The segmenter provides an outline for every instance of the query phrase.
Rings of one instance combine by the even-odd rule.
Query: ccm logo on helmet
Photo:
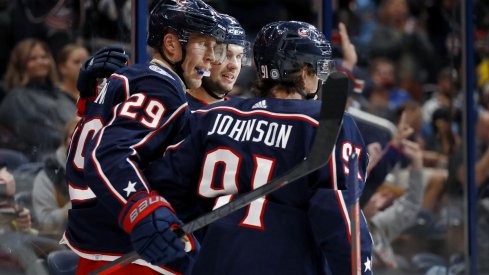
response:
[[[243,35],[244,33],[244,31],[237,28],[229,28],[228,31],[229,34],[236,35]]]

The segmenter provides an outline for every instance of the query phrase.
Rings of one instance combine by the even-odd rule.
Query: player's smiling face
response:
[[[243,56],[243,47],[237,45],[229,44],[227,47],[226,57],[224,61],[220,64],[213,64],[211,70],[211,75],[210,77],[212,82],[219,87],[221,87],[223,91],[231,91],[236,81],[241,69],[241,64]]]
[[[211,63],[214,62],[215,58],[214,50],[216,46],[216,40],[208,36],[197,34],[191,34],[188,40],[185,59],[182,64],[183,75],[187,88],[197,88],[201,86],[203,76],[210,73]]]

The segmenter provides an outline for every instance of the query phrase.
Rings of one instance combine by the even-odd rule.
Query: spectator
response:
[[[476,144],[477,160],[475,166],[475,182],[479,191],[479,197],[487,197],[489,194],[487,191],[487,187],[489,182],[489,174],[486,172],[489,171],[489,110],[482,110],[478,115],[478,119],[476,127]],[[448,166],[449,170],[448,182],[451,193],[458,195],[462,194],[462,190],[465,182],[465,168],[463,164],[463,148],[459,147],[450,158]]]
[[[60,142],[64,124],[75,116],[75,103],[57,88],[58,80],[55,62],[46,44],[39,40],[33,39],[28,39],[19,43],[13,50],[5,78],[6,86],[8,93],[0,105],[0,126],[7,130],[10,137],[6,139],[7,147],[21,151],[32,160],[40,160],[48,153],[54,151]]]
[[[14,231],[29,232],[32,230],[31,226],[32,224],[29,209],[25,208],[20,208],[12,204],[12,200],[15,193],[16,187],[15,180],[12,174],[8,171],[6,167],[2,167],[0,170],[0,194],[3,199],[0,199],[0,203],[2,211],[1,222],[0,220],[2,234],[7,230]]]
[[[32,228],[32,222],[29,209],[21,207],[14,202],[13,197],[16,191],[16,183],[13,176],[1,162],[0,165],[0,239],[1,244],[0,253],[10,261],[14,263],[18,263],[18,268],[25,272],[25,274],[31,275],[38,274],[47,274],[45,270],[33,264],[37,258],[37,256],[27,242],[29,238],[37,234],[36,230]]]
[[[79,96],[79,92],[77,88],[77,82],[80,68],[84,60],[88,58],[88,52],[86,48],[80,45],[74,44],[68,44],[62,48],[58,56],[57,62],[58,66],[59,73],[61,78],[60,89],[68,95],[75,103]]]
[[[453,131],[452,122],[452,115],[450,109],[441,107],[433,112],[431,123],[432,133],[433,134],[425,138],[426,142],[425,151],[424,153],[425,165],[431,167],[447,168],[448,159],[452,152],[458,148],[462,143],[461,137],[457,133]]]
[[[365,127],[361,128],[362,134],[368,142],[369,164],[367,170],[369,175],[366,180],[365,188],[360,199],[360,204],[363,208],[375,193],[378,187],[384,183],[388,174],[394,169],[403,158],[402,147],[402,141],[410,137],[414,133],[414,129],[408,124],[407,113],[402,113],[397,124],[397,128],[391,139],[386,143],[377,135],[378,130],[371,127]]]
[[[36,218],[38,222],[41,233],[51,235],[57,239],[61,238],[67,224],[68,211],[71,207],[71,203],[69,197],[67,184],[65,180],[65,166],[67,151],[71,139],[71,135],[78,121],[76,120],[69,121],[65,127],[63,141],[54,154],[46,158],[43,169],[39,172],[34,180],[32,195],[32,203]]]
[[[449,108],[442,108],[435,110],[431,123],[433,134],[427,137],[426,138],[426,145],[423,154],[423,158],[425,162],[425,171],[430,175],[427,175],[429,179],[425,191],[425,198],[423,204],[423,209],[428,215],[436,213],[437,209],[440,204],[442,197],[446,190],[446,186],[448,162],[451,155],[461,147],[462,143],[461,137],[457,133],[453,131],[452,122],[452,115]]]
[[[371,61],[369,69],[370,78],[371,82],[368,88],[366,88],[366,93],[369,101],[367,109],[369,112],[393,121],[395,117],[394,111],[412,98],[407,91],[399,87],[397,83],[396,69],[394,63],[390,60],[386,58],[376,58]]]
[[[415,18],[411,16],[407,0],[385,0],[380,3],[378,14],[379,23],[373,35],[370,45],[370,58],[385,57],[393,60],[399,70],[400,85],[409,91],[412,96],[417,100],[421,100],[420,85],[421,82],[434,79],[434,70],[435,60],[432,46],[426,35],[425,31]]]
[[[400,192],[398,188],[383,188],[376,192],[365,207],[364,212],[369,223],[374,242],[373,265],[378,267],[391,268],[397,268],[399,264],[392,248],[391,243],[406,229],[413,225],[420,209],[423,196],[422,151],[420,147],[417,143],[404,139],[401,143],[401,151],[410,159],[409,178],[409,184],[403,195],[399,197]]]
[[[423,111],[424,131],[424,135],[432,135],[433,133],[431,127],[432,116],[434,111],[442,107],[446,108],[450,108],[454,107],[453,99],[457,93],[457,72],[451,68],[447,67],[438,72],[437,82],[434,90],[428,99],[424,102],[422,107]]]

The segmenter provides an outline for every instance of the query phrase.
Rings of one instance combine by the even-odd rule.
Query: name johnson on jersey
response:
[[[263,142],[264,145],[285,149],[287,145],[293,127],[292,125],[284,124],[257,119],[243,120],[227,115],[218,114],[214,123],[207,135],[218,135],[227,136],[237,141],[241,141]]]

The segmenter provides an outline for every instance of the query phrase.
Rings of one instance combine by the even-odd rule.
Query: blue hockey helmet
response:
[[[294,21],[279,21],[268,24],[261,29],[256,38],[254,43],[253,50],[255,65],[260,79],[264,79],[286,81],[292,80],[291,74],[300,70],[304,64],[309,64],[314,68],[317,75],[322,81],[326,80],[329,74],[334,69],[334,62],[332,58],[332,48],[330,43],[325,37],[322,32],[312,25],[304,22]]]
[[[180,40],[183,44],[187,44],[190,33],[199,33],[213,37],[219,42],[223,42],[225,37],[226,31],[222,17],[212,7],[200,0],[163,0],[155,4],[151,11],[149,20],[147,44],[152,47],[159,49],[162,45],[162,40],[165,34],[172,31],[178,35]]]
[[[243,47],[243,56],[241,60],[241,66],[251,66],[251,43],[247,39],[245,31],[241,25],[234,17],[227,14],[221,14],[222,18],[223,18],[224,24],[227,30],[225,38],[224,43],[229,44],[237,45]]]

